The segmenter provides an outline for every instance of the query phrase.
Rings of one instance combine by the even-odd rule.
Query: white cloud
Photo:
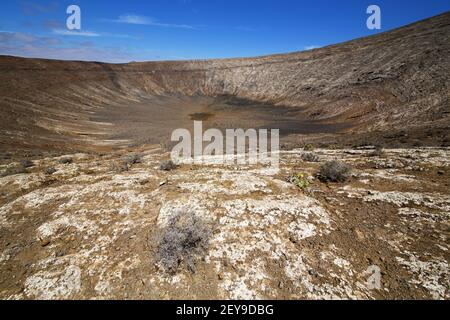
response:
[[[69,60],[100,61],[119,63],[117,62],[127,62],[133,58],[132,54],[119,48],[106,48],[97,46],[93,43],[84,43],[64,42],[63,40],[53,37],[46,37],[23,33],[18,32],[0,31],[0,55],[8,55],[32,58],[39,58]],[[58,32],[57,34],[61,34],[67,35],[67,32]],[[60,30],[64,31],[70,32],[67,30]]]
[[[59,48],[37,45],[31,45],[27,44],[20,46],[8,46],[0,44],[0,55],[10,55],[31,58],[39,58],[63,60],[95,61],[99,61],[117,63],[124,63],[130,61],[130,55],[118,49],[111,49],[91,47],[81,47],[83,46],[75,47]]]
[[[63,29],[53,29],[52,32],[57,35],[68,36],[73,36],[94,37],[113,37],[120,38],[137,39],[137,38],[130,35],[122,34],[105,33],[101,33],[90,31],[78,31]]]
[[[66,36],[74,36],[93,37],[99,37],[100,35],[99,33],[88,31],[75,31],[63,29],[56,29],[52,30],[54,34]]]
[[[58,7],[58,3],[54,1],[47,5],[39,4],[35,3],[31,1],[25,1],[21,2],[21,7],[23,14],[27,15],[28,16],[34,16],[39,15],[46,14],[50,12],[54,12]]]
[[[33,36],[26,34],[18,32],[2,31],[0,31],[0,40],[3,42],[19,41],[28,42],[32,42],[36,40],[37,38]]]
[[[316,49],[321,47],[322,46],[314,45],[309,45],[311,46],[306,46],[302,49],[305,50],[311,50]]]
[[[38,36],[17,32],[4,31],[0,31],[0,43],[9,44],[15,44],[22,43],[33,44],[31,43],[37,44],[52,45],[59,44],[60,41],[57,39],[49,37]]]
[[[141,61],[156,60],[179,59],[173,53],[136,48],[107,47],[98,45],[94,42],[79,42],[71,40],[65,40],[68,38],[46,37],[17,32],[0,31],[0,55],[7,55],[24,57],[29,58],[39,58],[63,60],[96,61],[116,63],[125,63],[131,61]]]
[[[106,20],[112,22],[129,24],[140,25],[154,26],[158,27],[177,28],[191,29],[195,29],[193,26],[185,24],[174,24],[158,22],[158,21],[154,19],[149,17],[132,14],[126,14],[125,15],[121,15],[118,19],[112,20]]]
[[[136,15],[132,15],[128,14],[129,15],[122,15],[114,22],[131,24],[144,25],[150,25],[155,22],[154,21],[148,17]]]

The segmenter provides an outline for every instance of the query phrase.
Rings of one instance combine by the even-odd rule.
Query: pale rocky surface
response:
[[[313,178],[320,164],[300,161],[303,150],[282,151],[279,171],[259,165],[255,166],[182,164],[170,173],[159,170],[159,164],[169,156],[156,146],[145,146],[132,150],[144,154],[142,163],[133,165],[129,171],[120,173],[111,171],[111,165],[123,156],[124,151],[102,155],[74,154],[72,164],[59,164],[60,157],[40,159],[27,173],[0,178],[0,297],[4,299],[50,299],[173,298],[236,299],[335,299],[416,298],[449,299],[449,240],[450,204],[449,181],[450,149],[385,149],[383,156],[371,156],[371,149],[314,150],[322,162],[338,158],[354,167],[352,178],[347,183],[327,184]],[[190,211],[210,224],[213,231],[209,248],[202,259],[198,260],[195,274],[181,267],[175,275],[165,272],[155,261],[155,235],[179,209]],[[313,182],[305,192],[285,181],[289,175],[301,171]],[[381,289],[372,290],[368,287],[366,269],[375,265],[381,270]],[[47,167],[54,167],[58,171],[51,176],[43,173]]]

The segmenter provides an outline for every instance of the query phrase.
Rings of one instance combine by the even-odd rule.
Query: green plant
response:
[[[312,144],[306,144],[303,149],[305,150],[303,151],[313,151],[315,150],[315,146]]]
[[[300,172],[290,177],[289,177],[288,181],[293,184],[299,188],[303,190],[307,189],[310,185],[310,183],[305,174]]]

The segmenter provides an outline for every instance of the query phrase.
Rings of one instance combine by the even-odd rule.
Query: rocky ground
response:
[[[0,269],[0,299],[179,299],[319,299],[330,298],[353,299],[449,299],[450,131],[450,12],[378,35],[304,52],[243,59],[115,64],[0,57]],[[281,164],[278,170],[262,165],[246,166],[214,164],[214,158],[203,166],[186,163],[165,172],[159,165],[169,159],[170,135],[175,128],[191,128],[193,120],[204,120],[204,128],[280,128]],[[316,176],[323,163],[336,159],[353,167],[351,177],[340,182],[324,182]],[[303,156],[311,143],[318,147],[309,160]],[[385,146],[385,151],[363,147],[369,145]]]
[[[160,171],[159,164],[169,157],[159,146],[148,146],[97,155],[79,154],[38,159],[18,172],[19,162],[1,165],[0,192],[0,299],[141,299],[215,299],[357,299],[449,299],[449,284],[450,148],[388,149],[382,152],[369,149],[315,149],[319,162],[310,163],[302,160],[303,150],[282,151],[279,171],[266,166],[204,165],[183,164],[171,171]],[[193,265],[187,268],[182,260],[175,272],[169,272],[158,258],[161,234],[169,225],[172,217],[181,212],[189,212],[202,221],[209,231],[205,249],[196,253]],[[352,166],[351,179],[340,183],[323,183],[315,176],[322,163],[336,158]],[[302,189],[287,181],[288,176],[302,172],[310,184]],[[381,276],[381,288],[374,289],[367,283],[372,271],[378,268]],[[137,161],[133,154],[142,156]]]

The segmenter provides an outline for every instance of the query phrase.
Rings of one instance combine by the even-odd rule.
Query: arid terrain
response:
[[[449,299],[450,157],[450,12],[439,16],[379,35],[304,52],[243,59],[115,64],[34,59],[0,56],[0,293],[2,299],[380,299]],[[159,166],[170,158],[170,133],[177,128],[192,129],[193,120],[203,120],[205,128],[279,128],[281,133],[280,170],[264,165],[219,164],[216,157],[208,157],[209,164],[195,165],[187,162],[168,168]],[[324,179],[323,166],[335,160],[352,168],[344,179]],[[374,269],[380,272],[380,287],[373,288],[368,281]],[[179,225],[182,214],[193,215],[193,226]]]

